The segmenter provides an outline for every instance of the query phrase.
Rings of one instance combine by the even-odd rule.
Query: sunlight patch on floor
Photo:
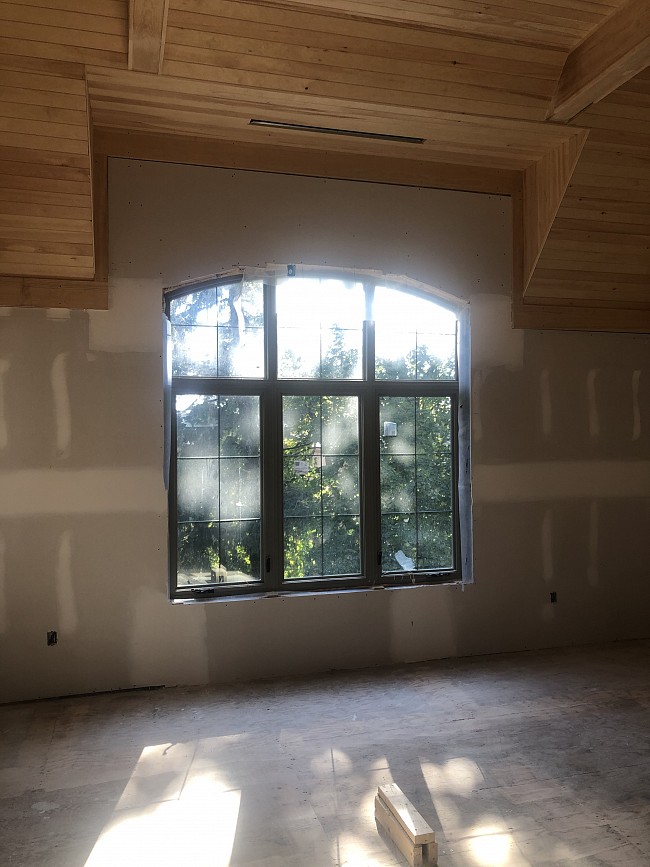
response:
[[[481,867],[507,867],[512,863],[515,857],[518,864],[527,863],[522,861],[514,840],[511,834],[503,832],[493,827],[477,828],[475,834],[469,841],[469,851],[477,865]]]
[[[119,806],[99,837],[86,863],[86,867],[140,867],[144,864],[154,864],[158,867],[176,867],[180,864],[190,864],[194,867],[228,867],[232,853],[240,810],[241,790],[231,788],[210,769],[205,769],[186,780],[186,775],[194,745],[171,744],[146,747],[124,791],[133,793],[133,785],[140,780],[163,778],[149,793],[150,803],[144,803],[145,792],[139,789],[140,805],[128,808]],[[119,804],[128,803],[123,794]],[[162,761],[168,755],[170,762]]]

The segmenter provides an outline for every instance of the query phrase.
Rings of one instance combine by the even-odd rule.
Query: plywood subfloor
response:
[[[396,781],[438,834],[441,865],[648,865],[650,861],[650,641],[574,649],[498,656],[217,689],[172,689],[57,700],[0,707],[0,864],[63,867],[107,865],[254,865],[272,867],[392,865],[401,863],[375,831],[373,801],[378,784]]]

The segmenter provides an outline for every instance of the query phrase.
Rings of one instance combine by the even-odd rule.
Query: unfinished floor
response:
[[[378,784],[396,781],[436,831],[442,865],[650,865],[650,640],[570,649],[446,661],[394,668],[210,689],[164,689],[0,706],[0,865],[63,867],[110,865],[294,867],[378,867],[403,863],[377,833],[372,806]]]

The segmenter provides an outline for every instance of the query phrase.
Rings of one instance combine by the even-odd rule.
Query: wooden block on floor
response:
[[[435,839],[435,833],[421,815],[396,784],[388,784],[379,787],[375,802],[375,817],[378,824],[387,834],[412,867],[434,867],[437,863],[438,848]]]

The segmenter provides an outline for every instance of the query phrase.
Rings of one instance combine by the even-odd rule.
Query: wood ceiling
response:
[[[518,326],[650,331],[650,0],[485,0],[133,0],[0,0],[0,299],[0,305],[106,307],[108,303],[106,239],[106,157],[122,156],[511,194],[514,201],[513,319]],[[250,126],[253,119],[425,139],[416,143]]]

